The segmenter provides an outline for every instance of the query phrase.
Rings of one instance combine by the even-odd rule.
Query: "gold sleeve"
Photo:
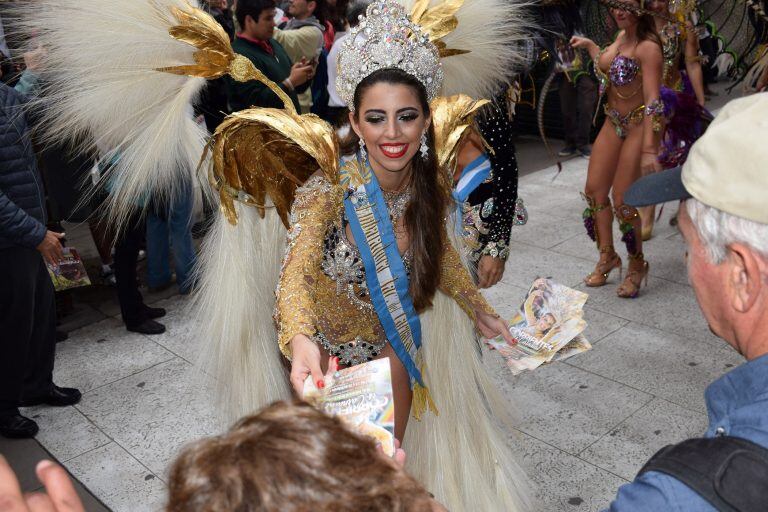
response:
[[[440,289],[455,300],[464,311],[475,321],[477,311],[497,316],[496,312],[480,292],[474,283],[468,271],[464,266],[458,253],[448,241],[443,253],[441,269]]]
[[[339,188],[332,185],[322,176],[314,176],[302,187],[298,189],[291,213],[287,248],[276,293],[276,303],[274,317],[278,332],[278,339],[280,350],[286,358],[290,359],[292,355],[289,343],[294,336],[301,334],[311,337],[315,334],[317,322],[314,287],[321,268],[324,239],[328,225],[339,213],[341,206],[341,192]]]

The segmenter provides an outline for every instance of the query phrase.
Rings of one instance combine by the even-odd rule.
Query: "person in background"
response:
[[[681,200],[678,216],[678,227],[685,241],[688,276],[700,308],[712,332],[745,357],[747,361],[709,385],[705,393],[709,425],[703,436],[663,448],[641,469],[634,481],[619,488],[616,498],[610,506],[610,512],[659,511],[764,511],[768,502],[768,211],[765,207],[765,192],[768,188],[768,176],[764,168],[768,150],[764,142],[768,136],[768,96],[755,95],[733,101],[724,107],[705,133],[693,146],[684,165],[642,178],[626,191],[625,201],[635,207]]]
[[[336,32],[341,36],[337,38],[328,54],[327,61],[328,82],[327,87],[328,99],[328,113],[330,121],[335,125],[344,124],[347,122],[346,115],[347,109],[336,88],[336,82],[338,73],[337,64],[339,52],[342,45],[347,36],[346,31],[357,26],[359,22],[359,17],[365,15],[369,2],[362,0],[352,2],[347,9],[346,16],[346,23],[347,29],[343,32]]]
[[[116,283],[116,288],[122,319],[128,331],[149,335],[157,335],[165,332],[165,326],[155,320],[164,316],[167,311],[163,308],[155,308],[147,306],[139,289],[137,266],[141,247],[145,240],[146,224],[142,211],[146,208],[146,203],[136,204],[137,212],[132,214],[124,223],[124,227],[118,231],[114,246],[114,272]],[[109,167],[119,159],[119,153],[102,148],[102,158],[99,163],[99,174],[103,175],[109,172]],[[103,186],[99,186],[95,193],[112,194],[113,181],[108,178]],[[99,221],[104,222],[109,220],[108,216]]]
[[[67,406],[80,402],[81,394],[78,389],[57,387],[53,382],[56,338],[56,311],[53,285],[46,264],[57,265],[63,257],[61,240],[65,234],[47,230],[44,189],[32,147],[30,128],[23,107],[27,100],[25,96],[0,82],[0,284],[0,391],[0,435],[13,438],[31,438],[39,431],[36,422],[21,415],[18,407],[45,404],[56,406]]]
[[[193,289],[192,273],[196,258],[191,232],[194,197],[193,184],[189,181],[180,187],[178,195],[173,198],[154,198],[147,213],[146,230],[147,264],[147,286],[152,290],[166,289],[173,281],[169,263],[170,250],[172,244],[177,284],[182,295],[188,295]]]
[[[314,66],[306,61],[292,62],[282,45],[273,38],[275,27],[275,0],[238,0],[235,9],[236,18],[241,30],[237,33],[233,45],[233,50],[251,60],[255,67],[284,90],[292,100],[296,109],[300,110],[298,95],[309,87],[309,82],[314,75]],[[237,111],[253,107],[283,108],[282,100],[264,84],[255,80],[243,83],[234,80],[227,76],[228,111]]]
[[[292,17],[274,33],[274,39],[283,46],[290,59],[294,62],[306,61],[316,67],[325,45],[324,35],[327,29],[325,22],[325,0],[291,0],[287,13]],[[302,113],[309,113],[313,105],[312,91],[308,89],[298,95]],[[317,74],[313,71],[313,78]]]

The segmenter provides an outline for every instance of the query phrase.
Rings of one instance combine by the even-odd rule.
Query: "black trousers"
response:
[[[573,146],[579,148],[589,144],[591,127],[598,97],[598,90],[596,82],[590,77],[582,76],[573,83],[563,76],[559,88],[560,99],[565,131],[565,138],[566,146]]]
[[[48,394],[53,388],[52,374],[54,365],[56,341],[55,330],[56,321],[54,288],[46,266],[40,253],[34,249],[19,247],[0,249],[0,415],[18,414],[17,404],[22,397],[32,398]]]
[[[114,269],[116,281],[116,286],[123,320],[126,326],[135,326],[144,322],[147,318],[142,296],[138,288],[137,271],[138,256],[146,231],[144,220],[138,214],[128,221],[127,226],[118,239],[115,245],[114,262]]]

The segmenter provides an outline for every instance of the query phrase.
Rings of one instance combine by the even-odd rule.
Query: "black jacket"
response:
[[[26,115],[23,109],[25,98],[10,87],[0,83],[0,249],[18,246],[34,248],[43,240],[46,232],[46,219],[43,184],[37,166]]]

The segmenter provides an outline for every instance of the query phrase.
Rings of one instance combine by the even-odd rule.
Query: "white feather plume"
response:
[[[186,7],[190,5],[186,0],[21,0],[10,9],[11,26],[31,39],[29,45],[44,49],[42,77],[44,81],[41,129],[47,139],[85,141],[79,149],[101,148],[120,156],[109,175],[113,218],[121,224],[136,207],[151,194],[173,195],[180,178],[193,172],[202,153],[207,132],[193,121],[191,105],[205,84],[205,80],[155,71],[159,67],[194,63],[193,47],[170,37],[169,28],[177,23],[171,12],[171,6]]]
[[[194,317],[198,323],[197,337],[201,347],[200,367],[216,379],[216,403],[226,424],[275,401],[290,398],[291,394],[278,345],[276,329],[272,317],[281,264],[285,247],[286,231],[275,208],[267,208],[262,220],[256,208],[235,203],[238,219],[238,225],[232,226],[223,214],[219,214],[205,239],[198,270],[200,285],[195,297]]]
[[[466,94],[476,99],[493,97],[498,91],[499,86],[506,84],[524,60],[523,42],[530,37],[532,24],[526,12],[530,7],[530,2],[523,0],[467,0],[458,10],[455,15],[458,21],[456,29],[441,39],[449,48],[469,51],[469,53],[451,56],[441,59],[445,76],[441,94],[447,96],[458,94]],[[410,12],[416,0],[397,0]],[[429,8],[442,4],[445,0],[431,0]]]
[[[714,66],[717,70],[717,76],[719,77],[727,75],[727,74],[733,66],[735,61],[733,55],[729,53],[722,53],[715,59]]]

